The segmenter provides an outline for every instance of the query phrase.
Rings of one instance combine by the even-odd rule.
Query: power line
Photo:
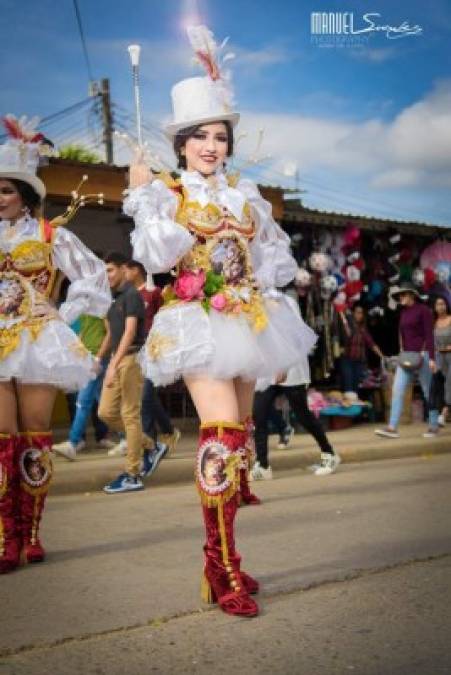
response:
[[[78,4],[78,0],[73,0],[73,3],[77,21],[79,32],[81,42],[87,69],[88,73],[89,80],[91,83],[94,79],[88,52],[85,38],[81,15]]]
[[[41,119],[39,126],[41,127],[59,119],[75,112],[89,103],[92,103],[92,97],[88,97],[58,112],[45,117]]]

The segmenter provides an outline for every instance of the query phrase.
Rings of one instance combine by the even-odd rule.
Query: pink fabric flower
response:
[[[226,304],[226,299],[223,293],[218,293],[211,297],[210,301],[211,307],[212,307],[218,311],[222,311],[225,308]]]
[[[198,272],[193,272],[185,269],[178,277],[174,285],[174,291],[178,298],[185,301],[189,301],[195,299],[200,299],[204,298],[203,289],[206,279],[205,271],[201,270]]]

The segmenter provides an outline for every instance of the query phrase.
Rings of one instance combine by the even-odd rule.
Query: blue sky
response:
[[[130,42],[142,43],[141,75],[143,108],[149,131],[149,142],[161,149],[161,140],[156,130],[170,114],[169,89],[180,78],[197,74],[182,26],[190,16],[207,22],[219,40],[228,35],[237,58],[231,62],[237,103],[242,115],[241,128],[248,133],[238,150],[238,166],[253,149],[259,127],[265,129],[262,153],[272,156],[251,171],[264,183],[294,186],[294,178],[283,175],[289,165],[297,164],[304,203],[314,208],[451,225],[451,49],[451,1],[445,0],[397,2],[387,0],[340,2],[253,0],[137,0],[125,3],[102,0],[79,0],[94,78],[109,77],[118,123],[130,127],[133,105],[127,47]],[[2,0],[2,20],[0,28],[1,112],[49,115],[87,97],[88,79],[71,0],[39,0]],[[353,12],[355,28],[364,27],[363,13],[378,12],[377,25],[398,26],[404,21],[421,26],[423,34],[394,40],[373,32],[363,44],[340,47],[332,37],[324,47],[313,44],[310,32],[311,11]],[[46,129],[59,142],[75,138],[95,147],[99,140],[97,118],[85,109]],[[118,158],[124,158],[124,150],[118,147]]]

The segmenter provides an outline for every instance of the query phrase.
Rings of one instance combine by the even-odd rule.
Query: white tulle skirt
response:
[[[37,338],[33,341],[27,327],[21,333],[20,342],[16,349],[5,358],[0,361],[0,381],[8,381],[14,378],[25,384],[44,384],[53,385],[66,391],[77,391],[83,388],[95,375],[93,371],[93,358],[75,334],[63,320],[52,319],[43,326]]]
[[[195,302],[183,303],[161,309],[157,314],[145,345],[138,356],[144,374],[158,386],[167,385],[186,375],[199,375],[228,380],[239,376],[249,381],[287,371],[292,366],[299,362],[300,358],[311,351],[317,339],[316,335],[290,307],[283,297],[264,300],[268,318],[268,325],[262,332],[256,333],[243,315],[227,315],[213,309],[207,314],[200,304]]]

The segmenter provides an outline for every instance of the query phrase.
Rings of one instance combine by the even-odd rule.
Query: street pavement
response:
[[[76,675],[114,675],[238,673],[275,674],[437,675],[451,672],[451,454],[424,454],[418,457],[342,465],[336,475],[319,478],[298,469],[278,472],[275,480],[254,484],[264,502],[261,506],[241,508],[237,520],[237,541],[244,560],[244,568],[261,581],[260,616],[250,620],[228,617],[215,607],[203,606],[198,595],[202,562],[200,509],[193,485],[154,486],[140,493],[109,496],[96,493],[54,497],[49,502],[43,532],[48,551],[47,563],[26,567],[0,579],[0,675]]]

